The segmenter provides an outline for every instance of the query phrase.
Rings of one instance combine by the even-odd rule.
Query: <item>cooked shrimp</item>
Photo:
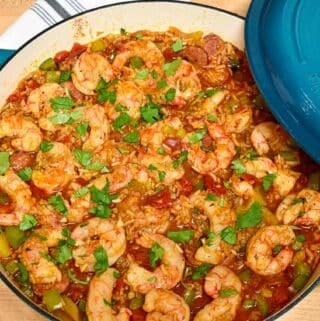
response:
[[[0,213],[0,225],[8,226],[15,225],[19,225],[23,218],[24,214],[31,213],[35,205],[35,200],[32,195],[29,185],[22,181],[20,177],[16,175],[12,169],[8,169],[4,175],[0,175],[0,187],[14,202],[14,209],[12,213]]]
[[[112,66],[117,73],[120,73],[123,68],[130,58],[135,57],[140,57],[144,62],[147,69],[157,71],[159,75],[163,72],[161,68],[164,62],[164,58],[160,50],[153,42],[146,40],[140,39],[142,40],[130,41],[123,44],[115,58],[113,62]]]
[[[174,75],[170,76],[167,76],[167,82],[170,87],[175,89],[176,91],[175,97],[171,104],[180,106],[185,104],[188,101],[195,97],[201,90],[201,84],[196,71],[192,64],[184,60],[182,60]]]
[[[286,168],[282,168],[284,169],[278,169],[277,171],[275,180],[273,182],[273,188],[274,192],[278,194],[281,198],[287,196],[291,191],[294,187],[301,174],[299,173]]]
[[[185,172],[182,166],[180,166],[176,169],[172,167],[173,160],[170,156],[166,155],[164,156],[156,154],[149,154],[141,153],[138,157],[139,163],[147,168],[147,175],[157,182],[161,182],[166,185],[169,185],[180,179],[184,174]],[[165,175],[161,178],[159,174],[161,171]]]
[[[247,105],[242,105],[237,109],[235,113],[227,115],[225,121],[224,127],[227,133],[240,133],[244,131],[249,128],[252,122],[252,109]]]
[[[112,268],[107,268],[109,269],[99,276],[94,276],[90,282],[88,295],[86,309],[87,316],[89,321],[129,321],[131,315],[130,310],[125,308],[120,308],[119,314],[116,315],[111,306],[112,298],[112,293],[115,286],[116,280],[115,276],[116,270]]]
[[[17,150],[30,152],[37,151],[42,140],[42,134],[40,130],[37,125],[30,120],[22,116],[14,115],[7,117],[0,119],[0,138],[7,137],[12,137],[11,144]]]
[[[190,317],[190,309],[182,297],[171,291],[166,290],[162,289],[153,289],[146,294],[143,309],[148,313],[145,321],[189,321]]]
[[[58,245],[59,239],[62,239],[61,229],[43,230],[41,229],[37,231],[37,234],[41,235],[41,238],[37,236],[32,236],[27,239],[22,246],[21,251],[20,257],[21,261],[25,266],[29,273],[30,281],[33,284],[49,284],[58,283],[62,281],[62,274],[58,267],[47,257],[49,248],[54,247]]]
[[[95,95],[95,90],[99,82],[100,78],[104,79],[107,82],[111,81],[114,77],[114,74],[111,66],[107,59],[101,55],[97,53],[89,52],[84,52],[80,56],[75,63],[73,67],[72,80],[75,87],[81,92],[86,95]]]
[[[210,135],[216,143],[215,150],[212,152],[208,153],[204,151],[200,148],[199,144],[190,145],[188,149],[189,153],[188,155],[188,159],[190,162],[193,169],[201,174],[211,174],[218,171],[218,170],[227,168],[231,162],[236,153],[234,144],[232,140],[225,132],[223,128],[224,127],[217,123],[208,123],[208,130]]]
[[[224,245],[221,240],[219,233],[225,228],[230,226],[234,226],[236,219],[235,212],[231,208],[229,204],[225,201],[223,205],[219,205],[211,201],[206,201],[206,193],[202,192],[196,192],[191,196],[190,200],[193,205],[198,209],[203,210],[204,214],[208,217],[210,224],[210,231],[217,234],[210,244],[204,244],[196,251],[195,255],[195,259],[199,261],[214,264],[218,264],[222,261],[226,254],[224,249]]]
[[[282,226],[269,226],[261,228],[249,241],[247,247],[247,254],[246,263],[255,273],[262,275],[272,275],[277,274],[285,270],[291,262],[293,255],[293,250],[288,247],[294,242],[295,238],[294,233],[290,227],[284,225]],[[278,254],[274,257],[272,251],[277,246],[281,246],[282,248]]]
[[[228,268],[224,266],[219,265],[210,270],[205,279],[204,289],[206,293],[214,299],[211,303],[207,304],[204,308],[197,313],[193,321],[231,321],[235,319],[236,312],[241,300],[241,296],[242,286],[241,282],[237,275]],[[218,296],[225,290],[232,290],[235,292],[231,295],[226,297]]]
[[[257,178],[261,178],[267,175],[268,174],[275,173],[277,172],[277,168],[276,166],[271,159],[264,157],[259,157],[256,159],[248,160],[244,160],[243,162],[246,168],[246,173],[254,176]]]
[[[109,123],[104,111],[104,108],[98,105],[93,105],[93,106],[82,108],[83,114],[83,120],[89,122],[90,132],[89,136],[82,146],[84,150],[92,151],[102,147],[103,143],[108,139],[109,131]]]
[[[251,141],[254,147],[259,155],[263,155],[267,154],[270,150],[277,152],[282,150],[286,146],[284,138],[284,133],[280,125],[273,122],[263,122],[255,127],[251,135]]]
[[[94,270],[95,261],[94,252],[99,246],[102,246],[108,255],[109,264],[112,266],[125,251],[126,247],[126,239],[125,232],[120,221],[116,223],[106,219],[96,217],[90,219],[84,224],[79,225],[72,231],[72,237],[76,242],[73,251],[73,256],[75,260],[75,265],[80,268],[81,271],[89,272]]]
[[[107,113],[110,119],[114,119],[120,115],[120,111],[116,111],[116,106],[120,104],[126,108],[126,111],[131,118],[136,119],[140,119],[140,107],[146,104],[147,100],[143,90],[138,87],[134,82],[130,81],[121,81],[116,84],[117,96],[115,104],[107,107]]]
[[[276,215],[279,220],[285,224],[308,225],[319,225],[320,221],[320,193],[316,191],[309,189],[302,189],[299,193],[290,195],[285,198],[279,206],[276,211]]]
[[[252,197],[254,193],[253,187],[248,181],[242,180],[240,179],[239,175],[233,175],[230,179],[233,192],[237,195],[242,197],[246,199],[248,199]]]
[[[212,96],[205,99],[202,105],[203,110],[207,113],[205,114],[212,114],[216,116],[217,116],[217,108],[224,100],[228,94],[228,91],[226,90],[219,90],[213,95]]]
[[[171,289],[182,279],[185,263],[181,248],[174,242],[160,234],[150,234],[144,233],[137,241],[138,244],[146,248],[151,248],[154,243],[158,243],[164,250],[164,254],[162,260],[162,264],[152,272],[149,271],[141,267],[134,262],[131,263],[127,272],[126,278],[127,282],[133,289],[135,291],[142,293],[146,293],[155,288]]]
[[[139,131],[140,133],[141,145],[151,147],[154,151],[161,146],[165,138],[167,137],[166,132],[169,131],[175,132],[184,127],[181,121],[178,117],[170,117],[162,121],[159,121]]]
[[[37,88],[32,90],[28,98],[26,106],[24,108],[27,112],[31,112],[35,118],[40,119],[41,117],[45,117],[48,113],[52,111],[51,105],[50,103],[50,99],[57,97],[65,96],[65,91],[63,87],[58,84],[54,83],[46,83]]]
[[[37,155],[35,167],[33,171],[32,178],[34,185],[43,190],[49,194],[62,190],[71,180],[75,175],[75,161],[72,153],[67,146],[61,143],[55,142],[57,143],[53,143],[53,148],[47,152],[39,151]]]

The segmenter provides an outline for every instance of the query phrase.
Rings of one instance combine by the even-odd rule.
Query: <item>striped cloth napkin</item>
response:
[[[43,30],[56,23],[71,16],[78,14],[89,9],[95,8],[106,5],[120,2],[125,0],[37,0],[14,24],[9,27],[5,33],[0,36],[0,66],[4,62],[22,45],[28,40]]]

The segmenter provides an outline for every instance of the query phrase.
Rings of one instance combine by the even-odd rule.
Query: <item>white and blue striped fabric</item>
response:
[[[25,13],[0,36],[0,65],[8,59],[14,52],[18,48],[31,38],[43,30],[56,23],[71,16],[78,14],[89,9],[95,8],[106,5],[129,0],[37,0]]]

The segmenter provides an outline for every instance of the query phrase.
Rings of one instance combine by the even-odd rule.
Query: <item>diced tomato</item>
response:
[[[31,79],[27,81],[27,87],[31,89],[35,89],[39,87],[40,85],[36,80],[32,79]]]
[[[206,134],[202,140],[202,143],[204,147],[208,148],[212,147],[213,140],[212,139],[210,135]]]
[[[307,187],[308,183],[308,178],[305,174],[301,174],[297,181],[296,182],[296,183],[293,189],[293,192],[298,192],[304,188]]]
[[[161,191],[153,195],[147,197],[145,201],[145,204],[149,205],[158,209],[170,208],[172,206],[172,202],[170,192],[168,188],[166,188]]]
[[[212,191],[215,194],[219,196],[220,195],[225,195],[227,192],[227,188],[222,184],[224,183],[214,181],[212,177],[208,175],[204,175],[204,181],[205,189],[208,190]]]
[[[273,291],[272,301],[274,306],[276,307],[280,307],[284,305],[285,303],[289,301],[290,296],[289,291],[287,286],[277,286]]]
[[[85,286],[73,283],[71,283],[68,288],[67,293],[67,294],[74,302],[78,302],[81,299],[85,298],[87,293],[87,289],[89,289]]]
[[[19,94],[18,93],[14,93],[12,94],[7,98],[7,102],[9,103],[13,103],[15,104],[20,102],[21,100],[21,98]]]
[[[146,319],[146,314],[147,314],[142,308],[138,308],[140,309],[132,310],[132,314],[130,320],[133,321],[145,321]]]
[[[65,51],[61,51],[55,54],[57,55],[54,56],[54,60],[56,63],[60,63],[64,61],[68,58],[70,54],[69,52],[64,50]]]
[[[177,58],[178,56],[179,58],[180,53],[178,52],[176,53],[169,47],[167,48],[163,51],[163,55],[167,61],[171,61]]]
[[[82,45],[78,43],[74,43],[74,44],[70,52],[69,57],[70,58],[71,58],[75,57],[79,55],[87,49],[88,48],[84,45]]]
[[[181,150],[182,146],[182,143],[180,138],[176,137],[168,137],[162,142],[173,151]]]
[[[190,180],[189,181],[186,177],[182,177],[178,182],[180,185],[181,186],[180,193],[187,196],[191,194],[193,190],[193,185]]]
[[[255,184],[259,184],[260,182],[260,180],[253,175],[249,174],[245,173],[247,174],[244,174],[240,177],[244,180],[253,185]]]

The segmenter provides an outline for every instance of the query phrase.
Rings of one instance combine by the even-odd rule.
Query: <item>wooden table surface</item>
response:
[[[44,321],[45,319],[35,312],[16,297],[14,295],[4,284],[0,282],[0,321]],[[278,320],[281,321],[320,321],[320,306],[319,302],[320,296],[320,287],[316,289],[301,302],[283,317]],[[0,0],[0,34],[25,10],[33,3],[33,0]],[[246,13],[250,0],[195,0],[195,2],[200,2],[217,6],[236,12],[243,15]]]

